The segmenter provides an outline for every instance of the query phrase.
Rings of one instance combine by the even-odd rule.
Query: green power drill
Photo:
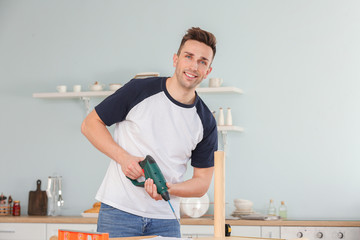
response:
[[[168,202],[171,209],[175,217],[179,223],[180,225],[180,222],[176,215],[176,214],[170,202],[170,198],[166,184],[166,181],[162,173],[155,160],[149,155],[148,154],[144,160],[139,162],[140,167],[143,169],[145,175],[145,179],[149,178],[153,179],[155,186],[156,184],[157,191],[162,197],[164,200]],[[131,181],[135,186],[144,187],[144,182],[139,182],[135,180],[129,178]]]

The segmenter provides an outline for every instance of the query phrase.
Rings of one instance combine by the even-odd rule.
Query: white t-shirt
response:
[[[167,182],[174,183],[182,182],[187,167],[187,163],[191,158],[191,165],[198,168],[205,168],[214,166],[214,153],[217,149],[217,134],[216,121],[210,111],[197,94],[193,105],[185,105],[172,98],[166,89],[166,77],[156,77],[144,79],[134,79],[130,81],[94,108],[102,121],[108,126],[115,124],[114,140],[131,155],[142,157],[149,155],[155,159]],[[169,206],[164,200],[156,201],[150,197],[144,188],[135,186],[123,173],[119,164],[112,160],[96,196],[97,200],[116,208],[136,215],[150,218],[173,219],[173,214]],[[170,196],[170,200],[179,217],[179,198],[175,196]]]

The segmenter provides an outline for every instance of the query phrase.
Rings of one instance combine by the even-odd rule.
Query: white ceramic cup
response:
[[[223,79],[221,78],[210,78],[209,81],[209,87],[220,87],[223,82]]]
[[[74,85],[73,88],[73,92],[81,92],[81,85]]]
[[[61,93],[63,93],[67,91],[67,86],[65,85],[60,85],[56,87],[57,91]]]

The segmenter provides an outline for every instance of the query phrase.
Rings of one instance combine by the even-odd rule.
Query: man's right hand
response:
[[[141,161],[145,159],[141,157],[136,157],[131,155],[127,155],[123,160],[121,164],[120,163],[123,172],[125,175],[126,176],[133,180],[137,179],[142,176],[145,176],[143,171],[139,164],[140,160]]]

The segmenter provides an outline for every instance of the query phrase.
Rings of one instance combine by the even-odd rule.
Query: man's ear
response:
[[[173,65],[175,68],[178,60],[178,55],[175,53],[173,56]]]
[[[212,67],[208,67],[210,68],[208,69],[206,74],[204,78],[205,80],[210,73],[211,73],[212,69]]]

